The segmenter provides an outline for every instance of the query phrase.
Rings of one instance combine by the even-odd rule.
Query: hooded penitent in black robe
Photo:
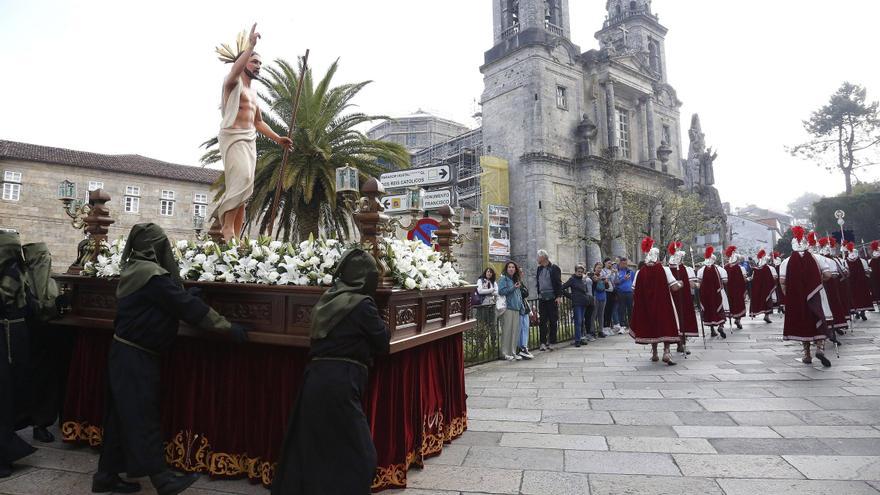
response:
[[[29,358],[28,331],[25,319],[32,307],[32,299],[27,291],[23,273],[23,261],[18,233],[0,232],[0,471],[7,475],[12,462],[31,454],[36,450],[17,435],[16,431],[28,425],[27,404],[29,384]]]
[[[377,457],[370,430],[361,402],[368,382],[368,368],[376,355],[388,354],[390,337],[372,296],[377,286],[378,272],[371,255],[355,248],[344,255],[337,270],[333,287],[324,294],[314,310],[311,336],[310,363],[307,367],[297,402],[291,414],[271,491],[272,495],[364,495],[369,494],[376,469]]]
[[[160,424],[159,400],[161,355],[171,347],[177,334],[180,320],[205,329],[230,329],[230,323],[203,302],[182,287],[170,244],[161,228],[153,224],[138,224],[131,229],[121,261],[122,265],[117,300],[114,338],[108,357],[108,388],[105,407],[103,446],[98,468],[99,473],[126,473],[130,477],[154,475],[167,470]]]
[[[39,427],[47,427],[54,424],[60,413],[74,336],[73,332],[64,327],[52,326],[49,321],[59,316],[57,304],[59,292],[56,282],[52,277],[51,255],[46,244],[42,242],[23,245],[23,250],[27,274],[28,285],[35,298],[36,310],[33,317],[28,322],[30,334],[30,352],[32,372],[30,407],[32,425]]]

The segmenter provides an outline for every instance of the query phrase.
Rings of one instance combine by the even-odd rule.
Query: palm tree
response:
[[[274,237],[289,241],[295,233],[300,241],[312,234],[333,232],[348,237],[352,211],[342,202],[337,202],[335,187],[335,169],[348,164],[358,169],[362,180],[386,171],[379,160],[398,168],[408,167],[410,161],[408,151],[400,144],[370,139],[355,128],[359,125],[388,117],[368,115],[358,112],[348,113],[353,99],[370,81],[330,87],[338,67],[338,60],[333,63],[319,82],[314,85],[311,69],[306,70],[293,137],[294,147],[289,156],[283,179],[281,199]],[[269,75],[261,81],[266,91],[258,96],[271,111],[263,113],[262,119],[280,135],[287,135],[292,112],[292,103],[303,68],[302,60],[295,70],[286,60],[278,59],[272,66],[262,69]],[[269,213],[279,178],[283,151],[280,146],[258,134],[254,193],[247,207],[248,226],[258,225],[262,232],[269,223]],[[203,164],[215,163],[221,159],[215,138],[202,144],[209,150],[200,158]],[[224,179],[222,175],[215,184],[218,198],[224,191]]]

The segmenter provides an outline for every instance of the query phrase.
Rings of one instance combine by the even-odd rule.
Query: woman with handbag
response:
[[[525,285],[521,285],[520,290],[523,304],[523,308],[520,314],[520,330],[519,345],[517,351],[517,355],[524,359],[529,360],[535,357],[528,351],[528,345],[530,322],[532,318],[533,309],[528,301],[529,295],[528,289]],[[520,269],[519,276],[520,280],[525,280]]]
[[[519,275],[519,267],[512,261],[508,261],[505,266],[503,275],[498,285],[498,297],[496,303],[496,307],[501,317],[501,354],[505,360],[511,361],[523,359],[517,353],[516,347],[520,333],[520,318],[523,305],[520,289],[522,285]]]

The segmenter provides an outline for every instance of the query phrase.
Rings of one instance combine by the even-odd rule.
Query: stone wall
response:
[[[192,227],[194,193],[208,194],[208,200],[213,198],[209,184],[173,180],[154,177],[53,164],[0,159],[0,171],[16,171],[22,174],[20,199],[16,201],[0,200],[0,227],[13,228],[20,232],[23,243],[44,241],[53,255],[55,271],[63,271],[75,260],[77,243],[83,238],[83,233],[73,228],[57,197],[58,184],[66,179],[76,183],[78,196],[82,197],[88,187],[89,181],[103,181],[103,188],[112,198],[107,204],[111,217],[117,221],[110,228],[109,236],[113,238],[127,234],[134,223],[153,222],[163,227],[172,239],[194,238]],[[140,186],[140,204],[138,213],[124,213],[123,200],[126,186]],[[174,216],[161,216],[159,210],[161,190],[172,190],[175,194]],[[209,216],[214,206],[209,204],[206,210]]]

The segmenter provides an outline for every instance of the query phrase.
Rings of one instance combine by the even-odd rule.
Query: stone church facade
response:
[[[637,256],[638,239],[625,236],[622,191],[675,191],[684,186],[688,161],[680,130],[680,102],[666,75],[665,28],[652,11],[651,0],[607,0],[607,18],[595,35],[600,48],[583,51],[571,41],[569,0],[493,0],[494,46],[485,53],[485,64],[480,68],[486,85],[482,97],[482,135],[485,154],[504,158],[510,164],[512,258],[534,274],[537,250],[545,248],[566,273],[579,261],[595,262],[603,256]],[[664,220],[660,204],[650,212],[646,231],[655,231]]]

